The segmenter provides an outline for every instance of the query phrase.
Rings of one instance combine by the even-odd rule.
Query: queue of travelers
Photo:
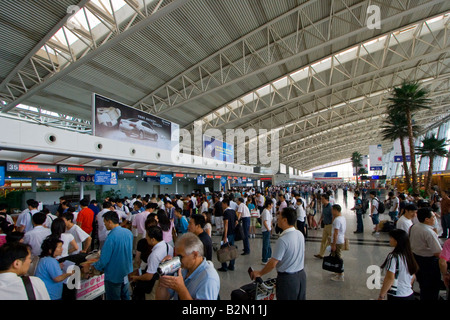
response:
[[[386,211],[394,226],[389,232],[390,245],[394,248],[381,266],[387,272],[378,299],[414,299],[413,282],[418,281],[421,300],[438,299],[442,284],[449,286],[448,262],[450,257],[449,239],[442,246],[439,240],[448,237],[450,200],[448,192],[442,192],[439,197],[433,197],[432,204],[418,197],[390,191],[386,200],[381,199],[379,191],[369,191],[364,188],[354,190],[348,185],[271,186],[263,190],[242,188],[205,194],[195,192],[187,195],[135,195],[119,199],[105,198],[101,204],[94,200],[81,199],[77,207],[62,197],[58,208],[54,214],[46,208],[38,210],[39,204],[34,198],[27,201],[27,208],[14,221],[8,213],[8,206],[0,203],[0,299],[29,299],[29,285],[34,288],[33,299],[76,300],[76,291],[67,284],[74,272],[63,261],[77,263],[96,250],[100,252],[97,262],[83,264],[82,270],[85,275],[104,274],[105,300],[128,300],[189,299],[212,300],[220,299],[220,273],[232,272],[236,269],[235,259],[224,263],[217,269],[213,265],[214,236],[218,237],[221,245],[234,244],[238,233],[242,230],[243,255],[249,255],[256,235],[262,237],[261,269],[252,271],[251,276],[254,280],[276,269],[277,275],[276,297],[280,300],[306,300],[305,249],[309,231],[316,230],[322,233],[320,248],[314,258],[323,259],[327,250],[341,259],[347,239],[346,233],[347,223],[335,198],[338,189],[342,189],[346,198],[349,190],[354,191],[354,211],[357,223],[355,234],[364,233],[363,216],[369,213],[374,229],[372,235],[379,236],[380,211]],[[158,269],[160,264],[179,257],[181,268],[173,275],[160,275]],[[344,271],[333,274],[332,281],[344,282]],[[437,234],[437,214],[441,218],[442,234]]]

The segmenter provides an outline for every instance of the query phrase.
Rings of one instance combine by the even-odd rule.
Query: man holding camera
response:
[[[156,291],[156,300],[168,300],[172,298],[176,300],[217,300],[219,295],[220,287],[220,278],[211,261],[207,261],[203,256],[203,243],[194,233],[188,232],[177,239],[175,246],[175,250],[177,254],[181,259],[181,267],[178,271],[177,276],[163,275],[160,278],[158,287]]]

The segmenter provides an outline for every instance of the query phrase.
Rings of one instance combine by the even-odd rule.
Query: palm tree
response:
[[[355,171],[356,173],[356,183],[357,187],[359,186],[358,177],[360,173],[359,169],[361,169],[362,165],[362,155],[358,152],[353,152],[351,157],[352,167],[356,169]]]
[[[419,193],[418,187],[417,174],[415,158],[413,124],[412,120],[414,112],[424,109],[430,109],[429,104],[431,100],[427,98],[428,92],[427,90],[421,88],[418,82],[404,82],[401,86],[393,89],[393,96],[387,99],[392,103],[388,107],[388,111],[405,115],[407,124],[409,142],[410,150],[412,183],[413,193]]]
[[[407,119],[403,114],[392,111],[388,113],[388,117],[384,121],[384,125],[380,127],[382,128],[381,135],[382,133],[383,140],[388,140],[393,141],[399,138],[402,155],[403,167],[405,171],[406,182],[407,186],[407,190],[411,188],[411,178],[410,173],[408,167],[406,156],[406,151],[404,143],[404,139],[408,136]],[[413,123],[413,133],[414,137],[417,137],[421,129],[417,124]]]
[[[427,178],[425,185],[425,191],[430,197],[432,194],[431,190],[432,180],[433,162],[436,157],[448,157],[449,153],[445,138],[441,139],[437,139],[435,135],[430,135],[429,137],[425,137],[422,141],[422,146],[416,148],[418,154],[422,157],[429,157],[429,166]]]

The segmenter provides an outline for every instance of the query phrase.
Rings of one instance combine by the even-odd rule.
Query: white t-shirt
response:
[[[83,246],[82,244],[89,236],[88,234],[77,225],[74,224],[71,229],[68,229],[67,232],[68,233],[72,234],[78,246],[78,250],[73,252],[72,254],[76,254],[82,251],[83,250]]]
[[[238,212],[242,213],[241,214],[241,218],[249,218],[250,216],[250,212],[248,208],[245,204],[246,203],[241,203],[238,207],[237,213]]]
[[[390,212],[399,211],[399,201],[398,197],[394,197],[390,200],[391,202],[391,207],[389,209]]]
[[[207,212],[208,212],[208,202],[206,201],[205,200],[202,204],[201,208],[200,213]]]
[[[413,224],[413,222],[412,220],[407,218],[403,215],[402,215],[397,222],[396,227],[397,229],[401,229],[408,233],[410,228]]]
[[[62,248],[63,250],[61,255],[55,258],[58,259],[65,257],[69,255],[68,250],[69,252],[70,243],[74,240],[74,236],[72,234],[65,232],[67,233],[62,233],[60,238],[63,242]]]
[[[272,223],[273,217],[271,212],[265,208],[262,213],[261,218],[261,230],[262,232],[267,231],[271,231],[272,229]],[[264,221],[267,221],[267,225],[269,229],[266,228],[264,224]]]
[[[379,200],[376,198],[375,198],[371,200],[371,204],[374,209],[372,214],[378,214]]]
[[[412,275],[410,275],[407,266],[405,258],[403,256],[399,256],[398,259],[399,264],[397,281],[395,281],[388,293],[388,294],[399,297],[404,297],[409,296],[414,293],[411,287]],[[389,271],[395,274],[396,270],[397,260],[391,252],[387,258],[388,260],[385,269],[387,271]],[[391,291],[396,288],[396,292]]]
[[[345,242],[346,222],[345,218],[342,216],[337,216],[333,221],[332,226],[332,230],[331,239],[334,239],[335,228],[336,229],[338,230],[338,235],[336,244],[344,244]]]
[[[305,221],[306,213],[306,212],[302,205],[301,205],[296,208],[297,216],[297,220],[303,222]]]
[[[33,229],[33,226],[32,217],[35,213],[40,212],[36,209],[34,209],[30,211],[29,209],[25,209],[19,216],[17,220],[17,226],[23,226],[25,227],[24,230],[25,233]],[[31,216],[30,214],[31,212]]]
[[[148,258],[147,263],[147,270],[146,272],[151,274],[155,274],[157,273],[157,269],[162,260],[168,255],[173,256],[174,251],[172,246],[164,241],[161,241],[155,245],[152,249],[152,251]]]
[[[104,223],[103,216],[105,213],[109,211],[109,209],[104,209],[98,213],[96,217],[97,221],[98,231],[98,236],[100,241],[105,241],[107,236],[108,232]]]
[[[47,228],[41,225],[37,226],[33,229],[25,233],[23,240],[24,244],[28,244],[32,247],[31,254],[34,256],[38,256],[40,255],[42,250],[41,248],[42,244],[46,237],[50,235],[51,233],[50,229]]]
[[[28,300],[24,284],[21,278],[17,274],[10,272],[0,273],[0,300]],[[36,300],[50,300],[50,298],[46,287],[44,283],[39,277],[31,276],[30,278],[36,298]]]

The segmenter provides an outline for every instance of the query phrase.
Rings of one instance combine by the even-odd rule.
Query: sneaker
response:
[[[268,263],[263,261],[261,263],[262,265],[266,265]]]
[[[226,272],[229,270],[227,269],[222,267],[216,270],[218,270],[218,271],[222,272]]]
[[[378,232],[373,232],[373,235],[376,236],[380,235],[380,233]]]
[[[331,279],[332,281],[343,282],[344,280],[344,276],[339,274],[334,275]]]
[[[323,256],[322,256],[318,254],[314,255],[314,257],[321,259],[323,259]]]

